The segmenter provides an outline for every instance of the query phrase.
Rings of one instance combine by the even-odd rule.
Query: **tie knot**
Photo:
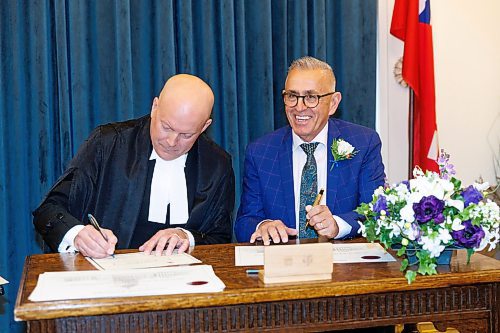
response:
[[[306,154],[308,156],[313,155],[315,150],[319,143],[318,142],[315,142],[311,143],[304,143],[300,145],[300,146]]]

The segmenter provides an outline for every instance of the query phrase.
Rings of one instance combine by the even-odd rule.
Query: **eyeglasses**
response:
[[[313,108],[317,106],[319,104],[320,98],[334,94],[336,92],[332,92],[321,95],[315,95],[311,94],[302,96],[294,94],[289,92],[283,91],[282,94],[284,102],[285,105],[289,107],[293,107],[297,106],[298,102],[298,101],[301,97],[303,100],[304,105],[309,108]]]

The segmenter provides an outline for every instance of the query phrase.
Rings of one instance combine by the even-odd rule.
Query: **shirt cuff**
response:
[[[84,228],[84,225],[77,225],[73,227],[64,235],[64,236],[60,244],[59,243],[58,252],[61,253],[72,253],[77,252],[77,250],[74,245],[74,240],[79,232]]]
[[[178,227],[176,229],[184,231],[187,234],[189,242],[190,248],[193,248],[195,246],[195,242],[194,237],[191,232],[185,229]]]
[[[258,223],[255,229],[255,231],[257,231],[260,225],[265,222],[272,221],[274,220],[269,219],[265,219]]]
[[[338,216],[334,215],[333,216],[334,218],[337,223],[339,231],[337,235],[337,236],[334,237],[334,239],[340,239],[346,236],[351,232],[352,226],[349,224],[343,219]]]

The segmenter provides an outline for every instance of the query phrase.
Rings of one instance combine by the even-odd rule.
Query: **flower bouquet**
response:
[[[449,164],[449,155],[441,151],[438,161],[440,172],[424,172],[417,166],[413,171],[413,179],[375,190],[371,202],[360,205],[355,211],[366,217],[360,228],[362,235],[372,242],[377,240],[386,248],[399,248],[396,255],[401,256],[411,249],[416,252],[416,263],[418,267],[416,271],[409,269],[408,255],[402,262],[401,267],[409,284],[415,280],[417,274],[428,275],[436,274],[437,259],[447,247],[467,248],[467,263],[475,251],[495,249],[500,239],[500,216],[498,204],[486,198],[486,190],[490,186],[486,183],[480,184],[476,183],[466,188],[461,188],[461,182],[454,177],[453,165]]]

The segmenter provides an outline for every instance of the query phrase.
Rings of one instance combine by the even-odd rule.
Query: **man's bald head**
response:
[[[185,74],[180,74],[172,77],[166,82],[160,94],[159,98],[154,98],[151,115],[151,138],[154,149],[161,158],[167,160],[172,160],[188,152],[195,142],[198,137],[211,123],[210,117],[214,102],[214,96],[210,87],[202,80],[196,76]]]
[[[186,112],[192,112],[191,116],[195,116],[205,120],[209,119],[214,102],[214,96],[210,87],[201,79],[195,76],[187,74],[180,74],[172,77],[166,82],[159,96],[159,104],[168,103],[172,103],[179,107],[179,111]]]

